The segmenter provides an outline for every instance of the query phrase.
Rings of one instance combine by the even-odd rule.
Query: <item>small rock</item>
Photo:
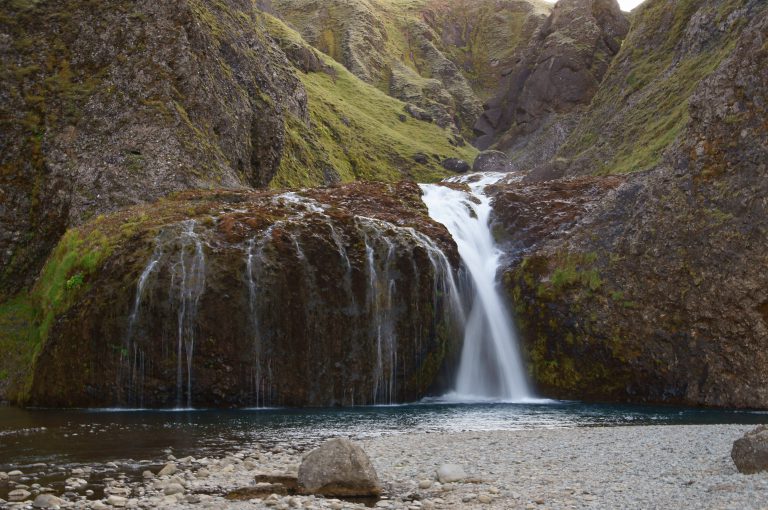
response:
[[[172,475],[179,471],[175,463],[171,462],[169,462],[158,472],[158,476],[161,476]]]
[[[486,494],[482,494],[477,498],[480,503],[484,504],[488,504],[492,502],[492,497]]]
[[[180,494],[184,493],[185,489],[181,484],[175,483],[169,483],[164,489],[164,494],[168,496],[169,495],[173,495]]]
[[[31,496],[31,493],[25,489],[14,489],[8,493],[8,500],[14,502],[23,501],[27,499]]]
[[[754,430],[746,433],[745,435],[734,442],[731,453],[731,457],[739,472],[746,474],[752,474],[764,471],[768,471],[768,426],[762,425]]]
[[[418,106],[408,103],[405,107],[405,111],[415,119],[427,122],[433,122],[434,119],[432,115]]]
[[[51,494],[39,494],[35,499],[32,505],[34,508],[49,509],[59,509],[64,501]]]
[[[14,470],[7,473],[8,477],[12,478],[19,477],[23,476],[23,473],[21,471],[17,470]]]
[[[424,164],[428,163],[429,159],[428,158],[425,154],[421,153],[417,153],[413,155],[413,160],[420,164]]]
[[[455,464],[443,464],[437,471],[437,479],[442,483],[451,483],[460,481],[466,478],[467,476],[462,466]]]
[[[200,468],[196,473],[197,478],[206,478],[210,476],[210,474],[209,470],[205,468]]]
[[[125,507],[127,503],[127,498],[119,496],[114,495],[110,495],[106,501],[107,504],[116,507]]]
[[[101,501],[96,501],[91,505],[91,509],[94,510],[105,510],[109,508],[110,507]]]
[[[155,475],[150,471],[149,470],[145,470],[142,474],[142,477],[145,479],[153,479]]]
[[[454,158],[449,158],[442,161],[441,164],[445,169],[457,173],[467,173],[470,169],[470,165],[465,161],[460,159]]]
[[[424,480],[420,480],[418,484],[419,489],[428,489],[432,487],[434,481],[425,479]]]
[[[375,470],[370,460],[361,447],[346,439],[333,439],[325,443],[308,454],[301,463],[298,474],[298,485],[301,493],[340,497],[349,496],[375,496],[381,493],[382,488]]]

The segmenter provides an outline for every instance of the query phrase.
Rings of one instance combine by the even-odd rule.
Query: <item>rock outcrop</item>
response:
[[[457,353],[461,333],[457,331],[453,269],[458,264],[456,248],[445,228],[429,219],[417,184],[357,184],[334,188],[308,190],[296,193],[256,192],[188,192],[154,205],[130,209],[92,222],[68,234],[45,269],[45,283],[39,283],[41,315],[31,326],[42,338],[27,394],[18,396],[30,404],[52,406],[226,407],[231,406],[327,406],[415,401],[424,396],[434,384],[445,361]]]
[[[485,105],[485,111],[474,127],[478,137],[475,143],[481,150],[492,146],[507,153],[514,164],[513,168],[527,170],[552,158],[580,118],[580,113],[587,107],[594,96],[613,58],[618,52],[630,25],[615,0],[560,0],[546,22],[539,28],[522,53],[518,62],[505,79],[502,91]]]
[[[306,455],[299,468],[298,477],[298,485],[299,491],[305,494],[314,494],[329,497],[368,497],[381,495],[382,487],[374,467],[365,451],[358,445],[346,439],[337,438],[326,442]]]
[[[762,291],[768,284],[765,243],[768,233],[768,210],[765,203],[768,149],[766,142],[768,88],[766,35],[768,10],[763,2],[745,1],[714,9],[712,3],[703,1],[672,12],[671,16],[681,20],[680,33],[697,34],[698,27],[711,25],[711,16],[724,20],[743,19],[741,28],[732,27],[724,47],[708,47],[710,54],[726,53],[710,76],[696,83],[682,118],[689,119],[657,167],[624,178],[606,177],[502,185],[495,202],[508,211],[499,216],[513,251],[505,282],[515,302],[533,377],[544,394],[558,397],[736,407],[768,407],[768,307]],[[522,228],[516,210],[537,218]],[[652,11],[667,3],[660,0],[650,2],[643,8]],[[589,186],[573,196],[569,190],[581,181]]]

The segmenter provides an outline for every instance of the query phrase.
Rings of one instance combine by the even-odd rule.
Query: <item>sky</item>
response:
[[[629,11],[644,2],[644,0],[617,0],[621,8],[625,11]],[[555,3],[557,0],[546,0],[550,3]]]

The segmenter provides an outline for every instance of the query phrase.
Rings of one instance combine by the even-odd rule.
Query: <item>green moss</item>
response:
[[[49,259],[34,287],[29,292],[23,292],[0,305],[0,352],[4,353],[0,360],[0,369],[9,374],[10,381],[6,393],[16,400],[23,401],[31,383],[32,366],[45,341],[55,318],[65,312],[87,289],[89,276],[96,272],[105,258],[112,252],[112,246],[103,234],[94,230],[85,239],[78,230],[71,230],[64,236]]]
[[[593,160],[596,174],[622,174],[647,170],[659,164],[664,153],[680,135],[689,121],[688,104],[690,98],[703,79],[714,71],[731,51],[738,37],[738,26],[716,36],[707,50],[696,53],[681,54],[679,46],[691,17],[697,10],[705,8],[699,0],[685,0],[678,3],[670,13],[668,2],[646,2],[634,16],[633,27],[611,67],[582,124],[577,127],[561,150],[560,155],[572,158],[586,157]],[[720,13],[729,13],[744,3],[743,0],[730,0],[717,7]]]

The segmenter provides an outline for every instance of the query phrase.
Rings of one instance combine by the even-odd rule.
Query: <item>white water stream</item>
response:
[[[465,401],[491,400],[520,402],[534,399],[528,384],[518,346],[518,341],[510,313],[499,289],[498,274],[500,266],[501,252],[497,246],[491,231],[490,216],[492,209],[489,198],[484,193],[485,188],[505,175],[488,173],[463,177],[452,182],[465,183],[471,188],[469,192],[440,185],[421,185],[424,192],[423,199],[432,218],[446,226],[457,244],[462,261],[471,279],[473,296],[471,309],[467,315],[462,354],[454,392],[446,395],[445,399]]]

